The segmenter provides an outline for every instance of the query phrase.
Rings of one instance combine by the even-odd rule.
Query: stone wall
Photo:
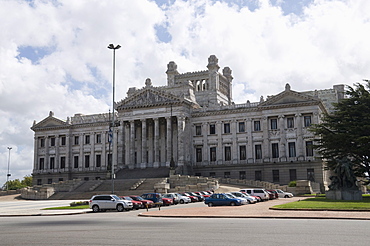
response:
[[[170,175],[169,182],[171,187],[171,191],[174,192],[183,192],[196,191],[215,190],[219,187],[218,180],[214,178],[195,176]]]

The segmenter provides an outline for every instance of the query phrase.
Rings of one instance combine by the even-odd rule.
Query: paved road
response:
[[[345,245],[368,245],[370,237],[368,231],[370,225],[369,221],[336,220],[278,219],[213,218],[160,218],[132,216],[131,212],[107,212],[103,213],[92,213],[69,216],[37,216],[15,217],[0,217],[0,231],[1,245],[94,245],[161,245],[165,246],[202,245],[224,246],[229,245],[314,245],[334,245],[338,246]]]

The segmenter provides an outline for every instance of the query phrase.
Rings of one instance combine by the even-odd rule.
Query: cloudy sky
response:
[[[125,97],[128,87],[143,87],[147,77],[151,78],[154,86],[166,85],[166,69],[169,61],[176,61],[180,73],[205,70],[208,58],[212,53],[218,57],[220,67],[229,66],[233,71],[233,93],[235,103],[258,101],[259,97],[276,94],[282,91],[287,81],[295,91],[331,88],[335,84],[345,84],[350,85],[370,76],[370,0],[170,0],[4,0],[0,0],[0,186],[5,183],[9,153],[7,147],[12,147],[10,154],[10,172],[13,180],[31,174],[33,166],[33,133],[30,129],[34,120],[38,122],[48,116],[49,111],[53,111],[58,118],[64,119],[77,113],[87,114],[107,112],[112,103],[112,51],[106,48],[109,43],[119,44],[123,47],[116,52],[116,101]]]

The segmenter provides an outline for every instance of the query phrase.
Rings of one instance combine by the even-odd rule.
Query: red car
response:
[[[173,199],[169,198],[164,198],[162,197],[164,207],[165,206],[173,205]]]
[[[133,195],[132,195],[128,197],[132,198],[133,201],[137,201],[142,202],[144,207],[146,207],[151,208],[155,206],[154,202],[150,200],[146,200],[139,196]]]
[[[275,199],[279,198],[278,192],[275,190],[266,190],[274,195],[273,196],[271,199]]]
[[[137,201],[133,200],[130,196],[121,196],[122,199],[131,201],[133,205],[133,209],[139,209],[144,208],[144,206],[143,202],[139,201]]]

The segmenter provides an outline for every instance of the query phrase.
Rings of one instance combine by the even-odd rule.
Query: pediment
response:
[[[38,123],[33,125],[31,128],[31,129],[44,128],[48,128],[57,127],[66,126],[67,124],[66,122],[57,118],[53,116],[48,116],[48,117],[44,119]]]
[[[125,99],[120,102],[116,105],[117,110],[128,108],[145,107],[163,105],[168,104],[179,103],[183,101],[180,98],[168,93],[154,89],[155,88],[146,88]]]
[[[314,97],[294,91],[290,90],[286,90],[274,96],[269,97],[267,100],[259,104],[259,106],[268,106],[279,105],[288,104],[307,103],[320,102],[319,98]]]

